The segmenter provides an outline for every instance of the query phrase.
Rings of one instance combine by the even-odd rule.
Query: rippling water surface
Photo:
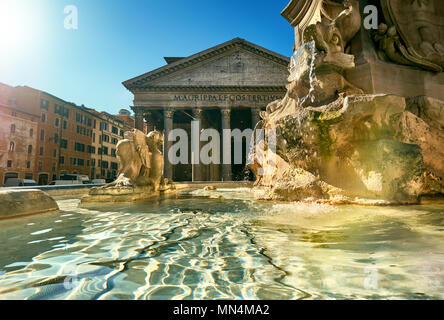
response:
[[[247,189],[225,189],[210,192],[194,191],[190,196],[129,204],[104,204],[86,209],[79,207],[79,199],[58,200],[60,211],[23,218],[0,221],[0,299],[348,299],[444,299],[444,206],[373,207],[313,205],[297,203],[274,203],[254,202]],[[222,199],[207,199],[200,197],[207,194],[220,194]]]

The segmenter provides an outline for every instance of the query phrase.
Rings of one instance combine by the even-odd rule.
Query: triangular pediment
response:
[[[256,87],[285,86],[287,82],[289,58],[273,52],[239,38],[237,38],[217,46],[206,50],[186,58],[181,59],[132,79],[125,81],[124,86],[130,90],[160,87],[230,87],[235,86]]]

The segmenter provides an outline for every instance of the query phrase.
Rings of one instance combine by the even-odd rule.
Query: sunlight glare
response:
[[[38,29],[36,14],[33,8],[35,2],[23,0],[0,0],[0,38],[2,50],[1,50],[0,55],[1,59],[5,62],[13,63],[24,50],[31,48],[34,43],[36,42]]]

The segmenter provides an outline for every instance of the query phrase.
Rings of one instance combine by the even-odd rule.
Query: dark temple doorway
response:
[[[231,147],[232,152],[231,156],[232,162],[232,181],[242,181],[250,179],[250,174],[248,169],[246,169],[246,161],[249,150],[249,145],[250,141],[246,141],[246,139],[242,137],[242,164],[235,164],[235,158],[234,139],[231,140],[232,148]],[[239,129],[242,131],[252,128],[251,112],[251,108],[239,108],[237,109],[232,109],[231,114],[231,130]]]
[[[188,181],[192,181],[192,175],[191,152],[191,123],[192,119],[191,117],[192,113],[192,109],[180,109],[175,111],[173,119],[174,126],[172,127],[175,129],[182,129],[186,131],[188,136],[188,163],[184,164],[180,163],[176,165],[173,165],[173,181],[181,182]]]

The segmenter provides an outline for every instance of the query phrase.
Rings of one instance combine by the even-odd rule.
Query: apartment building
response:
[[[36,168],[35,169],[36,162],[38,127],[38,121],[39,115],[14,107],[16,101],[8,98],[10,93],[14,88],[0,83],[0,177],[1,184],[9,178],[34,179]]]
[[[130,123],[119,119],[115,116],[69,102],[45,92],[25,86],[11,87],[3,84],[4,91],[0,91],[3,109],[17,112],[21,110],[28,115],[27,121],[34,120],[33,135],[34,143],[29,158],[31,165],[30,169],[19,167],[22,163],[13,160],[19,156],[16,150],[21,152],[29,145],[30,141],[15,143],[15,150],[2,158],[13,162],[2,163],[3,175],[1,182],[4,183],[7,173],[9,178],[16,173],[21,176],[31,177],[43,186],[65,174],[83,174],[93,178],[113,179],[117,176],[118,168],[118,163],[115,153],[118,140],[122,138],[124,131],[132,129]],[[11,138],[5,133],[0,144],[5,151],[9,150],[8,144]],[[5,118],[4,122],[8,123],[12,121]],[[19,134],[17,121],[16,129]],[[26,134],[20,131],[20,135]],[[30,156],[35,156],[31,160]]]

